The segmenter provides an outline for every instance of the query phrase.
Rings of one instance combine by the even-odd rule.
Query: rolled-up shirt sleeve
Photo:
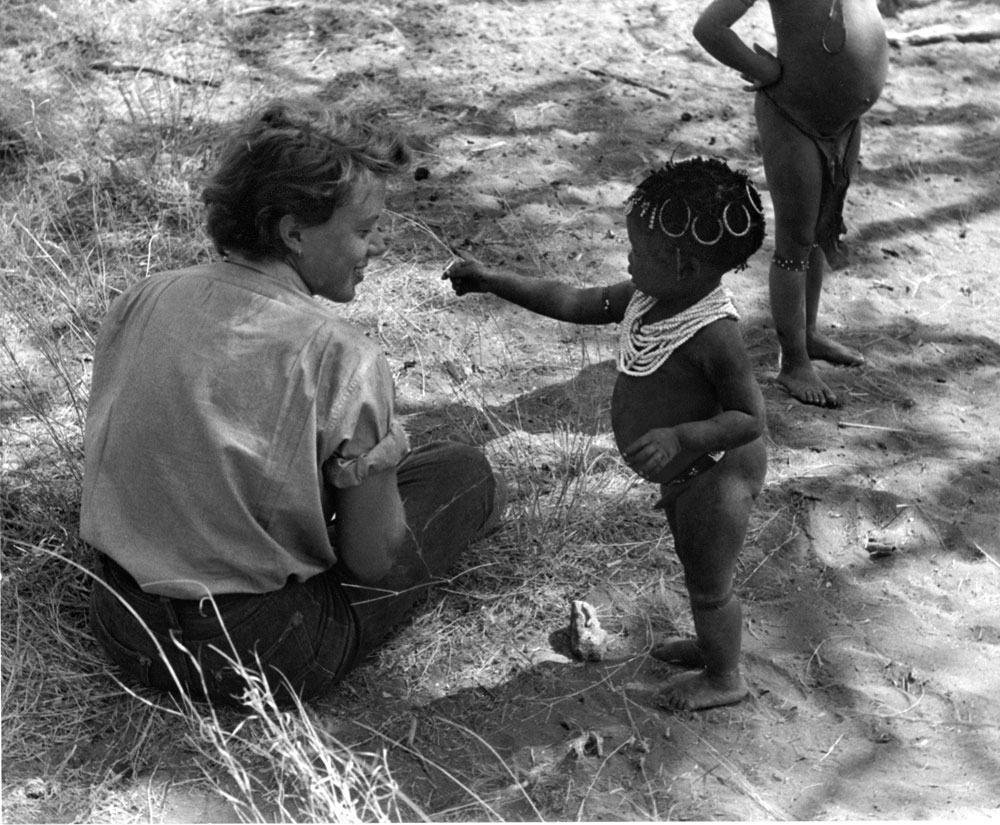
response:
[[[382,355],[364,360],[345,385],[332,406],[326,425],[327,441],[333,448],[332,453],[323,463],[323,475],[327,484],[340,488],[356,486],[362,483],[370,473],[396,466],[410,449],[405,431],[394,415],[394,389],[388,366]]]
[[[327,482],[336,487],[350,487],[360,485],[370,473],[396,466],[409,450],[408,439],[399,421],[392,420],[389,432],[371,448],[356,457],[334,456],[324,464],[324,476]]]

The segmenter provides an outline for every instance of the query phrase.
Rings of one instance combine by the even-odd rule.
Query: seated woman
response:
[[[388,177],[406,167],[409,152],[398,137],[321,112],[272,103],[232,139],[206,189],[207,227],[222,260],[145,278],[116,298],[97,340],[86,430],[81,535],[101,556],[104,580],[93,588],[90,617],[96,638],[127,677],[142,684],[210,700],[238,701],[247,683],[230,665],[234,659],[260,672],[280,698],[313,697],[325,692],[380,643],[431,583],[451,568],[470,541],[495,526],[503,510],[504,486],[478,449],[442,441],[411,450],[393,409],[394,389],[388,364],[376,344],[315,297],[350,303],[371,259],[387,250],[379,227]]]

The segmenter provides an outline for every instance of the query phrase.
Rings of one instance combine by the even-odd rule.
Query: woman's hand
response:
[[[456,294],[460,296],[470,293],[486,293],[491,291],[489,286],[490,274],[482,264],[472,258],[463,258],[452,263],[445,271],[442,276],[442,280],[449,280]]]
[[[760,68],[752,74],[742,73],[740,77],[751,85],[744,87],[744,91],[756,92],[774,85],[782,78],[783,68],[780,59],[755,42],[753,48],[756,55],[763,59],[759,60]]]
[[[623,453],[626,462],[631,469],[644,478],[654,477],[664,469],[674,457],[682,451],[680,441],[674,428],[657,428],[649,431],[626,448]]]

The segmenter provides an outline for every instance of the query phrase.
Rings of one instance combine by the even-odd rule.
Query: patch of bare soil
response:
[[[495,803],[507,818],[658,819],[956,819],[1000,816],[1000,523],[1000,303],[997,213],[1000,202],[997,43],[953,34],[995,28],[995,5],[952,0],[914,4],[888,20],[894,42],[888,86],[865,122],[861,169],[848,200],[847,265],[829,279],[820,318],[868,359],[864,368],[821,367],[821,375],[845,401],[838,410],[820,410],[795,403],[775,384],[776,345],[767,307],[766,275],[770,238],[749,270],[727,277],[744,315],[744,331],[768,404],[770,473],[741,569],[749,701],[697,715],[676,715],[658,708],[655,693],[672,668],[645,655],[653,633],[685,627],[685,600],[667,538],[652,558],[648,589],[624,586],[611,568],[595,576],[593,592],[568,594],[594,603],[618,650],[611,660],[584,664],[559,654],[557,626],[526,628],[506,681],[431,692],[427,703],[396,702],[387,682],[384,722],[400,736],[393,763],[414,799],[439,812],[463,799],[462,784],[493,770]],[[448,31],[407,56],[442,83],[421,101],[420,122],[434,148],[426,177],[399,210],[419,215],[442,239],[491,263],[592,284],[623,278],[625,253],[620,205],[646,168],[671,156],[719,155],[748,170],[766,195],[749,98],[736,77],[703,55],[689,34],[699,4],[668,0],[650,4],[551,2],[436,4]],[[567,425],[599,444],[607,435],[614,331],[583,332],[538,319],[490,298],[454,299],[440,296],[454,350],[441,350],[439,386],[421,385],[411,424],[430,435],[462,415],[452,388],[457,377],[495,399],[494,413],[536,444]],[[765,3],[740,24],[746,41],[774,44]],[[493,317],[495,333],[469,339],[461,318]],[[418,392],[400,371],[403,406]],[[428,243],[428,259],[447,254]]]
[[[471,789],[506,819],[959,819],[1000,817],[1000,508],[1000,255],[1000,62],[997,41],[957,35],[995,26],[998,7],[988,0],[918,0],[887,21],[895,39],[887,88],[865,120],[861,167],[847,203],[847,262],[828,281],[820,321],[867,356],[864,368],[819,367],[844,404],[838,409],[811,409],[791,400],[775,382],[777,347],[766,300],[771,236],[748,270],[727,277],[769,410],[769,475],[737,577],[745,608],[745,668],[752,695],[738,706],[680,715],[658,707],[656,693],[673,669],[646,654],[655,633],[691,630],[680,572],[652,490],[635,484],[618,509],[594,506],[594,522],[579,518],[579,553],[566,552],[568,581],[590,569],[589,586],[574,593],[554,579],[537,595],[552,606],[524,628],[494,626],[495,650],[469,652],[483,672],[455,681],[462,660],[392,669],[387,655],[360,670],[320,709],[345,742],[385,742],[358,729],[357,721],[389,738],[392,773],[415,802],[441,818],[464,819]],[[417,180],[394,196],[397,223],[424,280],[398,287],[426,291],[433,319],[417,330],[386,303],[372,310],[380,325],[412,343],[389,353],[413,440],[464,433],[490,451],[520,439],[525,464],[551,470],[572,453],[596,479],[616,462],[608,421],[616,330],[580,330],[540,319],[488,297],[455,298],[437,278],[457,248],[492,264],[588,284],[613,283],[625,274],[624,198],[648,168],[673,156],[719,155],[749,172],[768,200],[749,98],[739,78],[704,55],[689,33],[701,3],[576,0],[416,0],[368,13],[351,4],[289,3],[282,14],[247,12],[239,72],[335,102],[365,100],[408,122],[426,150]],[[587,599],[612,637],[608,660],[580,663],[563,646],[571,599]],[[774,45],[766,3],[758,3],[739,26],[745,40]],[[490,628],[501,593],[483,593],[466,621]],[[513,479],[514,504],[551,492]],[[462,393],[485,400],[492,425],[484,424]],[[618,519],[620,544],[593,541]],[[499,543],[478,549],[480,561],[507,548]]]

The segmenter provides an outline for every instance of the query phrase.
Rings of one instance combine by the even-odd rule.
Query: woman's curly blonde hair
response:
[[[223,150],[219,166],[203,190],[202,198],[207,207],[206,228],[220,254],[239,252],[253,259],[282,258],[288,252],[277,230],[279,220],[290,213],[309,226],[324,223],[338,207],[349,202],[356,184],[372,177],[385,177],[400,172],[409,164],[410,152],[404,140],[392,130],[375,128],[371,123],[340,116],[326,109],[275,101],[268,105],[238,131]]]

